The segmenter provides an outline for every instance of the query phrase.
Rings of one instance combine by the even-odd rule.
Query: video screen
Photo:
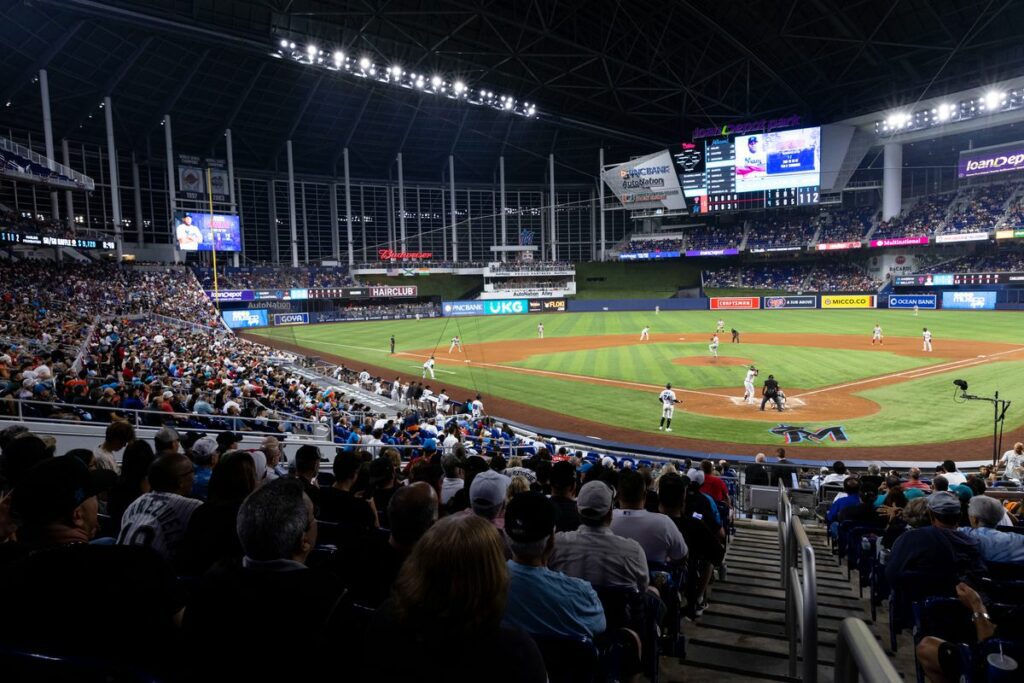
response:
[[[810,128],[735,137],[735,160],[736,190],[740,192],[753,191],[765,191],[788,188],[820,185],[820,128]]]
[[[175,242],[180,251],[221,251],[236,252],[241,251],[240,223],[238,215],[190,213],[186,212],[175,215]]]

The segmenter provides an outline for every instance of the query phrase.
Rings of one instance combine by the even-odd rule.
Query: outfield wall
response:
[[[639,311],[654,311],[655,307],[660,307],[660,310],[707,310],[709,305],[709,299],[701,297],[700,298],[680,299],[604,299],[578,300],[568,300],[566,311],[571,312]]]

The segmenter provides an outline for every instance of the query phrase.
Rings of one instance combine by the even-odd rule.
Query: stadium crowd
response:
[[[655,238],[651,239],[640,237],[631,237],[622,250],[622,253],[676,252],[680,252],[683,248],[684,241],[681,236],[677,238],[675,237]]]
[[[1005,213],[1007,203],[1011,195],[1018,189],[1019,185],[1007,183],[967,188],[957,198],[941,232],[946,233],[988,232],[994,229]]]
[[[820,232],[818,238],[818,243],[836,243],[861,241],[871,228],[873,218],[877,212],[874,208],[867,208],[851,209],[838,207],[823,211],[819,214]]]
[[[710,224],[704,224],[686,231],[686,250],[711,250],[727,248],[739,248],[743,238],[743,230],[737,227],[727,227]]]
[[[767,217],[761,220],[754,220],[751,226],[746,246],[748,250],[753,248],[794,247],[806,247],[816,232],[817,226],[808,218]]]
[[[1017,272],[1024,271],[1024,249],[1002,248],[995,253],[973,254],[943,260],[919,271],[929,273],[974,273],[997,272]]]
[[[845,292],[868,291],[877,289],[880,284],[855,264],[837,263],[825,266],[805,264],[763,264],[726,267],[703,271],[703,287],[708,288],[742,288],[772,290],[791,292]]]
[[[236,268],[228,267],[218,273],[218,287],[222,289],[246,289],[253,290],[328,287],[342,287],[354,285],[353,281],[346,267],[302,266],[298,267],[282,266],[255,266],[246,268]],[[194,271],[204,289],[213,289],[213,275],[211,269],[197,266]]]
[[[350,320],[381,319],[387,316],[394,317],[414,317],[418,316],[423,318],[436,317],[440,315],[440,305],[431,302],[413,303],[391,303],[383,304],[351,302],[338,306],[332,310],[317,312],[315,315],[318,322]]]
[[[888,221],[881,221],[871,239],[879,239],[918,236],[930,236],[941,230],[951,203],[956,195],[952,193],[944,193],[924,197],[920,199],[901,215]]]
[[[490,265],[490,269],[494,272],[500,274],[507,273],[511,274],[528,273],[545,273],[553,271],[575,271],[575,266],[573,263],[561,261],[538,261],[534,262],[526,261],[517,261],[513,262],[495,262]]]

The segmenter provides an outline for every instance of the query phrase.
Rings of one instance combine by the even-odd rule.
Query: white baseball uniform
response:
[[[481,418],[484,414],[484,405],[480,399],[475,399],[471,405],[472,416],[475,418]]]
[[[755,403],[754,397],[755,393],[754,379],[758,373],[756,369],[748,369],[743,383],[744,385],[744,398],[747,403]]]
[[[450,347],[448,353],[450,354],[456,347],[461,352],[462,350],[460,338],[456,336],[451,339]]]
[[[544,339],[544,328],[542,323],[538,323],[538,338]]]
[[[922,351],[932,352],[932,334],[929,330],[924,330],[922,335],[923,343]]]
[[[646,326],[642,329],[640,337],[640,341],[649,340],[649,328],[650,327]]]
[[[433,358],[429,358],[423,365],[423,372],[421,377],[426,377],[428,371],[432,379],[435,379],[434,368],[435,362]]]
[[[717,322],[717,331],[720,332],[724,332],[725,330],[725,325],[724,320],[720,319]]]
[[[873,345],[876,341],[881,343],[883,338],[882,332],[882,328],[877,324],[873,329],[872,341]]]
[[[718,358],[719,339],[716,333],[712,338],[708,348],[714,358]]]
[[[449,396],[443,392],[437,395],[437,410],[439,413],[443,413],[447,412]]]
[[[670,389],[665,389],[660,393],[659,398],[663,404],[662,413],[662,417],[666,419],[672,419],[674,412],[674,408],[677,401],[676,394]]]

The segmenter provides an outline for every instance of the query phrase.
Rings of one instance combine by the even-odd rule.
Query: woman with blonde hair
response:
[[[530,682],[544,683],[548,678],[538,647],[522,629],[501,626],[509,587],[509,577],[501,538],[493,525],[476,515],[451,515],[434,524],[417,543],[404,563],[393,588],[391,598],[382,605],[373,619],[367,639],[362,678],[366,681],[408,681],[448,683],[463,681]],[[394,644],[401,644],[401,655],[396,652]]]

